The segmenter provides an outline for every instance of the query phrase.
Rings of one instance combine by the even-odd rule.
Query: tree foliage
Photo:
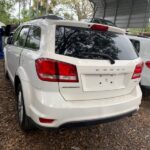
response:
[[[74,18],[74,16],[79,20],[87,18],[92,17],[93,11],[93,7],[89,0],[51,0],[49,4],[47,6],[47,0],[39,0],[41,1],[34,0],[33,7],[32,7],[35,12],[34,14],[37,15],[44,15],[46,12],[46,8],[48,13],[53,13],[62,16],[67,19],[73,20]]]
[[[65,18],[66,19],[72,20],[74,19],[79,20],[87,18],[92,16],[93,12],[93,8],[89,0],[10,0],[0,0],[0,13],[1,13],[0,17],[0,21],[1,21],[7,24],[11,23],[15,23],[27,21],[38,16],[41,16],[47,14],[53,13],[60,16]],[[18,16],[15,18],[12,17],[11,12],[12,9],[17,2],[19,5],[19,9],[17,10],[20,10]]]
[[[11,14],[11,9],[14,3],[14,1],[13,0],[9,1],[11,0],[0,0],[0,21],[6,24],[8,24],[12,21],[10,20]]]
[[[70,10],[71,10],[75,13],[78,18],[78,20],[85,19],[91,17],[92,17],[93,13],[93,7],[92,3],[89,2],[89,0],[60,0],[62,4],[63,4],[70,8]]]

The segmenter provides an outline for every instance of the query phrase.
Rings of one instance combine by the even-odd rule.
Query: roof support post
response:
[[[103,19],[105,19],[106,14],[107,4],[106,0],[103,0],[104,4],[104,10]]]
[[[117,14],[118,14],[119,4],[119,0],[116,0],[116,9],[114,19],[114,24],[116,24]]]
[[[132,15],[133,11],[134,4],[134,0],[131,0],[131,5],[130,10],[129,17],[126,29],[128,29],[129,28]]]
[[[146,28],[147,21],[146,17],[147,18],[150,12],[150,6],[149,8],[150,4],[150,1],[148,0],[147,3],[146,8],[144,9],[146,9],[145,13],[145,17],[143,25],[143,29]]]
[[[93,3],[93,11],[92,22],[95,17],[97,10],[98,6],[93,2],[90,3]],[[91,5],[92,7],[92,4]]]

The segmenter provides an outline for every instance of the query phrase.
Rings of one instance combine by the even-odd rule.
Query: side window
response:
[[[23,47],[25,43],[29,30],[29,28],[30,27],[26,26],[22,28],[19,35],[14,42],[14,45],[17,46]]]
[[[17,28],[13,34],[12,40],[12,44],[14,44],[17,39],[18,36],[21,29],[21,27]]]
[[[139,54],[140,50],[140,41],[131,39],[130,40],[137,51]]]
[[[32,27],[29,32],[25,46],[27,48],[29,48],[33,50],[39,50],[40,46],[41,33],[41,29],[38,27]]]

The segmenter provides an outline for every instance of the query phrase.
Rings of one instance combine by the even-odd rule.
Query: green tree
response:
[[[31,1],[33,0],[15,0],[16,3],[19,3],[19,12],[18,17],[19,15],[19,21],[22,22],[30,20],[31,16],[30,18],[31,13],[30,15],[31,11],[30,13],[31,7]],[[28,10],[27,8],[28,6]]]
[[[60,4],[61,3],[69,8],[70,8],[71,11],[75,13],[78,18],[78,20],[84,19],[92,17],[93,13],[93,7],[94,7],[92,3],[88,0],[60,0]]]
[[[84,19],[91,17],[92,17],[93,13],[93,5],[88,1],[90,0],[33,0],[32,7],[31,4],[31,0],[14,0],[19,3],[20,9],[19,17],[21,22],[27,21],[33,18],[47,14],[48,14],[52,13],[63,17],[66,19],[71,20],[75,19],[79,20]]]
[[[53,8],[60,3],[58,3],[58,0],[51,0],[49,4],[48,1],[49,0],[33,0],[33,4],[32,9],[34,13],[34,17],[45,15],[47,13],[53,13]]]
[[[49,5],[47,2],[47,0],[34,0],[33,3],[33,9],[38,16],[40,16],[46,14],[46,9],[48,13],[52,13],[60,15],[64,14],[63,15],[63,17],[67,19],[74,19],[73,15],[77,17],[78,20],[85,19],[91,17],[92,17],[93,13],[93,6],[91,2],[88,1],[90,0],[51,0]]]
[[[0,0],[0,21],[6,24],[10,24],[11,22],[11,8],[13,7],[14,1],[12,0],[13,1],[7,0]]]

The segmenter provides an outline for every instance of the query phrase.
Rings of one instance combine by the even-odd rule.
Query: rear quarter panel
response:
[[[146,39],[142,38],[144,39],[139,42],[141,43],[140,47],[141,51],[140,49],[140,54],[139,54],[142,59],[144,62],[144,66],[142,76],[141,85],[146,86],[150,86],[150,68],[147,67],[145,63],[148,61],[150,61],[150,39]]]
[[[140,42],[140,50],[139,55],[143,61],[144,62],[144,66],[142,74],[141,83],[141,85],[146,86],[150,86],[150,78],[149,73],[150,75],[150,70],[145,64],[146,62],[150,60],[150,39],[148,38],[139,37],[135,36],[128,36],[129,40],[130,39],[136,40]]]

